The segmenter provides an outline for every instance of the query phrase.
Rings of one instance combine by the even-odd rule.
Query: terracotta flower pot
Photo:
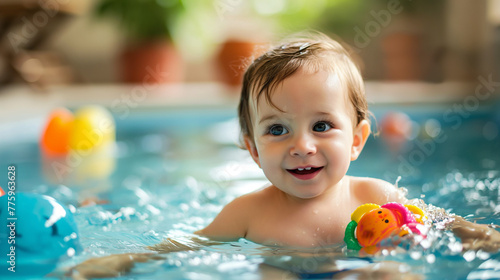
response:
[[[222,45],[217,58],[217,62],[221,79],[226,85],[237,87],[241,85],[244,72],[247,66],[252,62],[253,58],[261,54],[263,49],[261,43],[251,42],[252,41],[228,40]]]
[[[123,81],[127,83],[144,83],[151,84],[174,83],[179,83],[183,81],[184,77],[184,67],[182,59],[179,53],[171,43],[166,41],[158,42],[158,41],[143,44],[125,49],[121,56],[121,72]]]
[[[386,78],[390,80],[417,80],[421,78],[421,59],[420,55],[421,49],[421,39],[419,35],[408,33],[398,32],[386,36],[383,40],[382,44],[385,60]]]

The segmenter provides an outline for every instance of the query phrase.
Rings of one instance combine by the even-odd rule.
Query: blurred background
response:
[[[498,0],[480,0],[476,1],[458,0],[439,1],[381,0],[370,1],[352,0],[170,0],[91,0],[87,1],[65,0],[0,0],[0,32],[1,38],[0,85],[23,82],[44,84],[63,83],[111,83],[134,82],[133,73],[124,68],[141,54],[158,63],[167,60],[173,65],[168,82],[198,82],[223,80],[217,64],[239,53],[243,58],[257,44],[275,42],[286,35],[306,29],[312,29],[336,36],[352,46],[364,61],[364,76],[369,80],[414,80],[432,82],[475,80],[481,74],[498,74],[500,5]]]
[[[0,105],[5,111],[34,102],[38,107],[43,102],[65,99],[64,104],[78,98],[88,101],[111,103],[114,97],[106,101],[105,90],[110,96],[123,91],[125,85],[204,85],[194,91],[234,96],[238,94],[242,71],[254,55],[286,36],[304,30],[318,30],[341,40],[350,45],[360,58],[369,98],[375,100],[390,101],[408,98],[415,100],[472,94],[476,86],[485,80],[494,86],[494,81],[500,80],[500,0],[417,0],[316,0],[134,0],[0,0]],[[145,94],[155,104],[170,97]],[[156,90],[165,93],[166,89],[154,86]],[[6,120],[14,113],[10,112],[1,119]]]

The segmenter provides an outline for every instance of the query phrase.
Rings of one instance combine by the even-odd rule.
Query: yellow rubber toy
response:
[[[418,223],[423,224],[423,221],[426,220],[427,220],[427,218],[423,211],[423,210],[418,207],[414,205],[403,205],[414,214],[415,218]]]
[[[98,106],[88,106],[80,109],[75,113],[72,132],[69,145],[74,151],[85,151],[96,150],[109,144],[115,142],[115,123],[113,117],[105,108]]]
[[[359,223],[359,221],[364,214],[374,209],[380,208],[380,205],[375,204],[371,203],[367,203],[360,206],[351,214],[351,220],[357,222],[355,223]]]

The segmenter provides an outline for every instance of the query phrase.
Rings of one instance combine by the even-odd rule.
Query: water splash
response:
[[[368,260],[364,256],[345,251],[342,244],[333,245],[327,248],[311,249],[262,246],[243,239],[237,242],[225,242],[195,251],[165,254],[167,259],[146,264],[138,264],[134,272],[146,273],[150,276],[196,278],[222,275],[226,278],[243,279],[254,279],[261,264],[265,263],[290,275],[317,275],[330,271],[368,268],[374,271],[382,268],[376,264],[391,261],[401,264],[394,267],[401,273],[414,272],[429,278],[447,275],[451,269],[456,277],[466,278],[471,271],[489,271],[478,266],[497,257],[482,251],[462,252],[462,243],[447,228],[453,217],[451,213],[463,205],[466,210],[482,205],[484,209],[479,212],[473,211],[469,218],[485,220],[492,217],[498,217],[498,189],[500,181],[498,172],[475,174],[464,174],[456,171],[445,175],[436,185],[428,184],[423,192],[429,201],[416,199],[411,202],[425,210],[430,220],[435,222],[430,227],[426,240],[416,236],[394,237],[383,242],[384,249]],[[204,227],[217,215],[224,205],[239,194],[232,189],[228,189],[215,182],[201,180],[194,177],[187,176],[168,185],[159,183],[160,177],[145,184],[143,179],[128,181],[129,188],[109,194],[110,204],[78,208],[76,215],[79,223],[82,227],[82,242],[87,249],[86,253],[72,261],[113,253],[136,252],[148,252],[147,246],[156,244],[167,238],[174,238],[182,242],[195,231]],[[401,193],[408,193],[405,188],[399,187]],[[445,206],[440,208],[433,205]]]

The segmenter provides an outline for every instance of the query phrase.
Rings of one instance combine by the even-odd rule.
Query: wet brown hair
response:
[[[254,98],[256,106],[263,93],[267,103],[279,110],[271,101],[272,94],[277,86],[300,69],[316,72],[320,70],[326,70],[337,75],[343,89],[347,91],[350,102],[353,106],[356,117],[356,125],[363,120],[369,120],[369,113],[365,93],[363,80],[359,69],[354,61],[352,53],[338,42],[321,33],[316,33],[299,37],[295,36],[293,40],[287,40],[278,46],[271,49],[253,61],[247,69],[244,75],[240,101],[238,108],[239,120],[241,130],[240,141],[243,145],[243,136],[247,136],[253,141],[253,130],[251,118],[250,98]]]

